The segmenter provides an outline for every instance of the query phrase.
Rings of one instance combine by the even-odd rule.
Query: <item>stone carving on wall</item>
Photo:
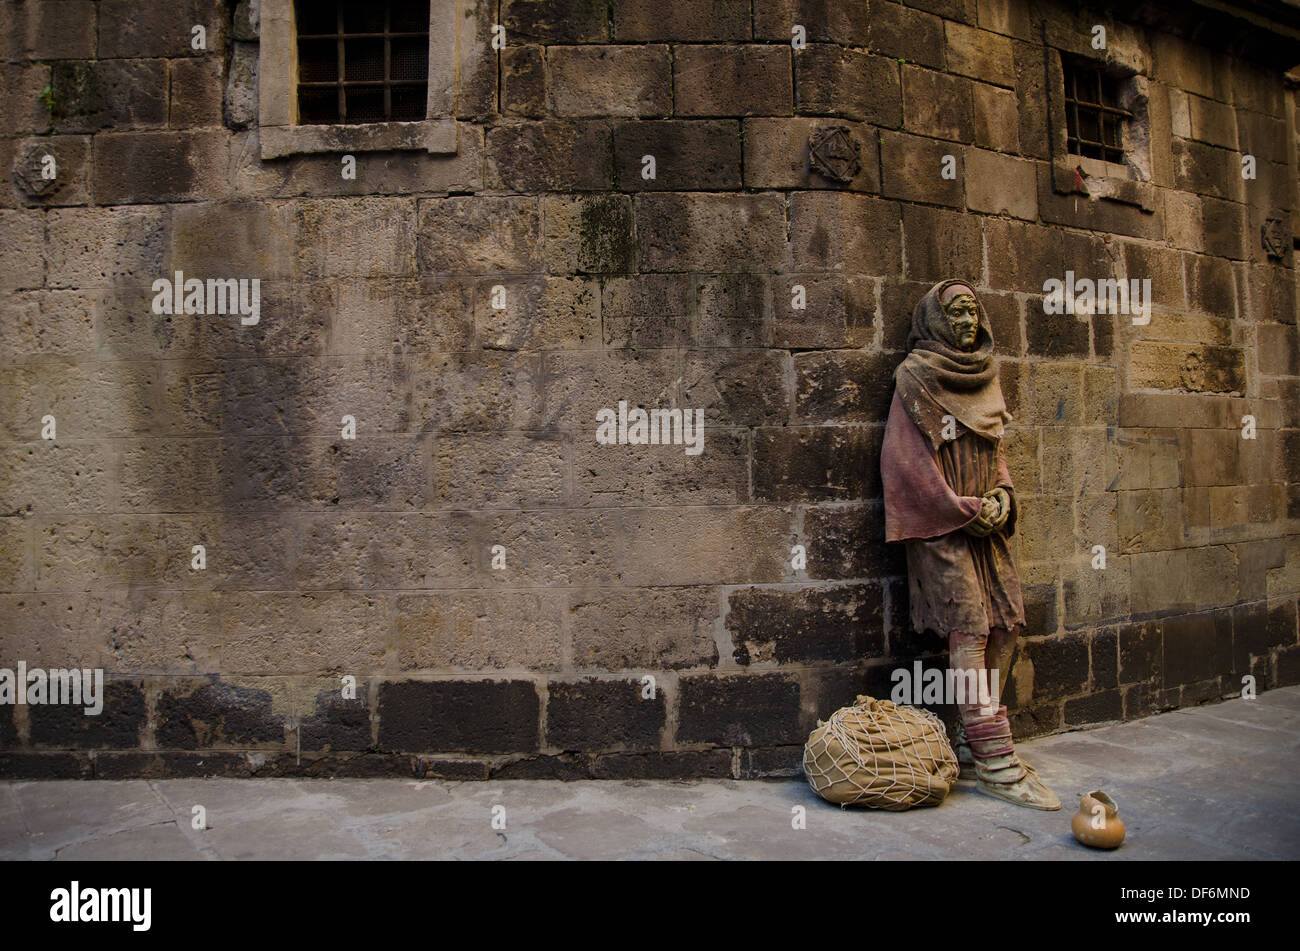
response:
[[[843,184],[852,181],[861,170],[860,145],[849,129],[842,125],[820,127],[811,133],[808,144],[810,166],[815,173],[832,181]]]
[[[1275,260],[1283,260],[1286,254],[1287,238],[1283,219],[1279,217],[1267,217],[1261,228],[1261,244],[1269,258]]]

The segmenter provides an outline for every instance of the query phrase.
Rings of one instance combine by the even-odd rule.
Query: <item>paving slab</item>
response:
[[[1021,743],[1018,748],[1062,798],[1063,810],[1049,813],[1017,807],[980,794],[972,783],[960,781],[941,806],[896,813],[836,808],[821,801],[802,779],[775,781],[511,781],[317,780],[11,781],[0,783],[0,859],[62,860],[419,859],[577,860],[592,859],[726,860],[731,859],[991,859],[996,860],[1297,859],[1300,849],[1300,686],[1259,695]],[[1101,787],[1117,801],[1129,834],[1124,846],[1112,853],[1089,850],[1070,836],[1070,821],[1080,794]],[[203,828],[194,828],[195,806],[202,807]]]

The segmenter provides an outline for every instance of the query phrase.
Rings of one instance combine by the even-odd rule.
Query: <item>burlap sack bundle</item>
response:
[[[958,760],[948,740],[943,723],[931,712],[862,695],[853,706],[841,708],[812,732],[805,747],[803,761],[806,776],[815,793],[832,803],[901,811],[920,805],[938,805],[946,797],[959,772]]]

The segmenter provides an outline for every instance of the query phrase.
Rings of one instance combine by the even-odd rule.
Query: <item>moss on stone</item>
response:
[[[581,214],[581,261],[588,270],[599,272],[629,272],[632,268],[634,249],[632,237],[630,206],[615,195],[590,198],[584,202]]]

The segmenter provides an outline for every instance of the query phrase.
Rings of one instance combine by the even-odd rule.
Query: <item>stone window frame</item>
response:
[[[455,117],[455,102],[458,53],[462,44],[473,41],[462,33],[464,0],[429,0],[428,95],[425,120],[355,124],[297,124],[297,47],[293,0],[261,0],[258,75],[259,143],[263,160],[299,154],[403,150],[452,155],[458,151],[458,132]]]
[[[1150,83],[1147,77],[1119,57],[1091,55],[1081,52],[1047,48],[1047,91],[1053,190],[1059,194],[1081,194],[1075,171],[1081,169],[1085,176],[1083,191],[1092,199],[1105,199],[1136,206],[1149,213],[1155,209],[1156,191],[1152,181],[1151,138],[1149,102]],[[1121,126],[1121,137],[1125,158],[1124,165],[1072,154],[1068,150],[1064,67],[1064,57],[1099,69],[1118,82],[1120,105],[1134,116]]]

